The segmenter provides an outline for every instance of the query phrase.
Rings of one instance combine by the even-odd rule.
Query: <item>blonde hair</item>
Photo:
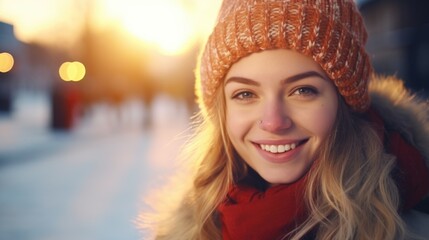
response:
[[[192,240],[221,239],[220,227],[216,215],[216,209],[226,195],[229,187],[234,181],[233,173],[238,172],[236,162],[232,156],[233,153],[232,146],[225,135],[224,126],[223,127],[225,117],[223,110],[225,108],[222,94],[217,94],[216,106],[211,110],[214,112],[200,112],[194,119],[194,133],[191,139],[183,150],[181,157],[192,167],[191,171],[195,173],[192,177],[191,187],[187,191],[183,192],[183,197],[174,210],[166,215],[157,218],[156,235],[156,239],[160,240],[165,239],[171,240],[175,239],[179,240],[186,239]]]
[[[310,217],[298,228],[283,239],[301,239],[309,233],[313,233],[317,239],[402,239],[406,237],[405,225],[398,214],[399,194],[391,175],[395,160],[393,156],[384,153],[382,143],[370,124],[350,111],[342,99],[340,102],[336,122],[331,134],[320,149],[320,154],[309,173],[305,197]],[[158,231],[156,239],[221,239],[221,232],[219,220],[216,211],[217,206],[223,201],[231,184],[246,173],[246,165],[240,160],[226,136],[225,123],[225,105],[223,91],[218,91],[213,112],[207,112],[202,116],[198,117],[195,134],[185,150],[185,157],[194,167],[195,174],[191,188],[186,192],[182,201],[176,211],[168,217],[168,221],[164,221]]]
[[[398,213],[398,209],[400,201],[398,189],[391,175],[395,164],[395,156],[384,153],[383,144],[374,129],[369,123],[350,111],[344,102],[340,100],[339,108],[335,125],[331,135],[326,140],[320,150],[320,156],[308,174],[308,179],[305,198],[310,215],[306,222],[294,233],[292,239],[300,239],[310,231],[314,231],[317,239],[396,239],[404,239],[406,235],[405,225]]]

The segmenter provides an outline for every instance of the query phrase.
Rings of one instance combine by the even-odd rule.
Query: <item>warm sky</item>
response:
[[[221,1],[217,0],[0,0],[0,20],[14,25],[16,37],[25,42],[36,41],[56,45],[71,45],[77,38],[87,18],[94,29],[101,29],[114,26],[118,26],[145,42],[157,45],[163,51],[171,53],[178,53],[185,50],[197,37],[208,33],[216,17],[216,13]]]

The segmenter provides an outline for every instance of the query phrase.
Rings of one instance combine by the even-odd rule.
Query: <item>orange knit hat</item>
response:
[[[205,112],[213,106],[214,97],[232,64],[251,53],[271,49],[291,49],[311,57],[319,64],[336,86],[348,105],[355,111],[362,112],[369,107],[368,80],[372,67],[369,58],[364,48],[367,39],[367,35],[363,20],[353,0],[224,0],[220,9],[217,23],[212,33],[209,37],[200,59],[197,74],[196,91],[200,107]]]

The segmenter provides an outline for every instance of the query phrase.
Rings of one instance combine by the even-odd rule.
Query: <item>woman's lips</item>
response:
[[[307,139],[303,140],[293,141],[284,144],[264,143],[254,144],[256,147],[258,151],[262,156],[263,158],[270,162],[277,163],[282,163],[287,162],[293,159],[294,156],[301,150],[303,145],[309,140]]]
[[[270,145],[260,144],[261,149],[267,151],[267,152],[276,153],[281,153],[289,151],[295,149],[297,145],[297,143],[292,143],[290,144],[274,145]]]

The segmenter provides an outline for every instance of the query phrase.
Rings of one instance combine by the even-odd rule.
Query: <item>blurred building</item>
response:
[[[408,87],[418,91],[423,90],[427,94],[429,87],[429,15],[426,10],[429,9],[429,1],[425,0],[362,0],[357,1],[363,15],[368,30],[369,36],[367,48],[371,55],[374,67],[377,73],[384,74],[393,74],[405,80]]]
[[[12,108],[12,93],[13,89],[12,85],[14,80],[16,71],[14,65],[18,55],[20,51],[19,46],[19,41],[15,38],[12,25],[0,21],[0,54],[5,53],[9,54],[12,58],[12,69],[5,71],[0,71],[0,112],[10,112]],[[4,64],[5,59],[0,58],[0,64]]]
[[[0,52],[9,52],[14,53],[18,51],[20,46],[20,42],[15,38],[13,25],[7,23],[1,22],[0,23]]]

